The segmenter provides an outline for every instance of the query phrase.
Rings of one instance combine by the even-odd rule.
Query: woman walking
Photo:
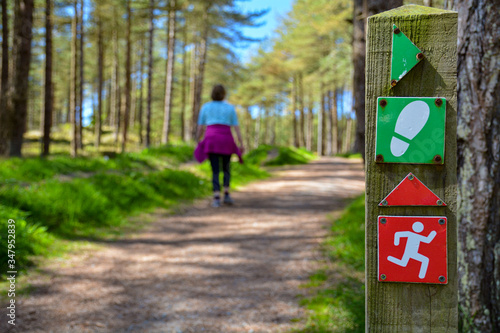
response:
[[[223,203],[231,205],[233,202],[229,192],[230,180],[230,160],[233,153],[238,155],[241,164],[242,163],[243,143],[236,112],[233,106],[223,101],[226,94],[225,88],[221,85],[214,85],[211,96],[212,102],[205,103],[200,111],[198,120],[197,139],[199,143],[195,151],[195,157],[200,163],[208,158],[210,161],[212,169],[213,200],[212,207],[221,207],[219,172],[220,174],[220,162],[222,161],[224,196]],[[239,141],[239,148],[235,142],[231,132],[231,127],[234,127]],[[200,142],[203,132],[205,132],[204,140]]]

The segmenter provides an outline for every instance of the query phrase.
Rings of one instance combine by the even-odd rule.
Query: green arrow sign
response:
[[[446,105],[446,98],[422,97],[413,98],[407,97],[379,97],[377,107],[376,142],[376,162],[383,163],[405,163],[428,164],[444,164],[444,148]]]
[[[412,43],[404,33],[399,30],[396,25],[393,25],[392,55],[391,62],[391,85],[394,86],[424,57],[423,53]]]

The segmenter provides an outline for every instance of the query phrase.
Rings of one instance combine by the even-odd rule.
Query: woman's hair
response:
[[[212,100],[216,101],[220,101],[224,100],[226,93],[225,88],[220,84],[218,84],[213,87],[211,95]]]

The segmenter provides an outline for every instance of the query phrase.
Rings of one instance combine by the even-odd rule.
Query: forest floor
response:
[[[304,310],[298,304],[298,295],[306,292],[301,286],[315,270],[321,257],[319,246],[327,233],[327,214],[342,209],[350,198],[359,195],[364,189],[363,169],[359,159],[322,158],[305,165],[283,167],[275,169],[273,178],[248,185],[233,194],[236,205],[212,209],[207,198],[171,214],[159,210],[140,218],[155,219],[141,231],[117,241],[105,241],[63,259],[49,259],[47,264],[29,276],[30,291],[28,295],[16,297],[16,326],[7,325],[5,305],[0,311],[0,331],[7,332],[280,332],[303,326]]]

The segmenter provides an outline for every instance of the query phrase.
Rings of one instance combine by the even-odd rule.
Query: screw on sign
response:
[[[405,282],[447,284],[447,259],[446,236],[446,217],[438,216],[421,216],[417,217],[407,216],[378,216],[378,273],[379,281],[388,282]]]

